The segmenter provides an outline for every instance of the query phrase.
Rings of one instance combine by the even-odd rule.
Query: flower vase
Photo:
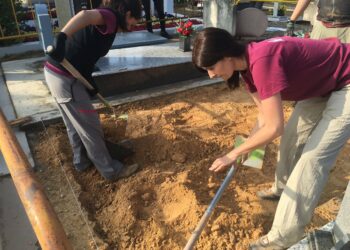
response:
[[[191,49],[191,37],[189,36],[179,36],[179,49],[184,52],[190,51]]]

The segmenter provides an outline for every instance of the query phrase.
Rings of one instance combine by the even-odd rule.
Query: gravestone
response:
[[[48,46],[53,44],[53,35],[51,23],[51,19],[48,13],[47,5],[45,4],[36,4],[34,5],[36,16],[36,26],[39,37],[40,42],[43,49],[46,53],[46,49]]]
[[[174,1],[172,0],[164,0],[164,12],[168,13],[169,14],[173,14],[174,12]]]
[[[207,1],[203,1],[203,16],[204,28],[209,27],[216,27],[224,29],[230,32],[230,33],[234,32],[235,26],[234,27],[235,20],[235,16],[233,15],[234,11],[234,7],[232,3],[232,0],[205,0]]]
[[[74,11],[73,4],[72,0],[55,0],[55,6],[57,13],[59,28],[62,29],[65,25],[74,15]]]
[[[255,8],[244,8],[238,12],[237,5],[232,4],[231,0],[214,0],[210,1],[203,1],[204,7],[203,16],[204,28],[209,27],[215,27],[227,30],[229,32],[238,39],[247,40],[253,40],[263,35],[267,29],[268,23],[267,17],[265,13],[259,9]]]

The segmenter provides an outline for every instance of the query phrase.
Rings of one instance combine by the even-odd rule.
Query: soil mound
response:
[[[128,114],[127,123],[118,123],[118,129],[107,114],[101,114],[101,119],[107,139],[117,141],[127,138],[132,140],[136,154],[131,160],[141,165],[141,170],[131,177],[114,183],[105,182],[93,167],[82,174],[75,172],[71,165],[72,156],[65,130],[63,125],[50,126],[48,138],[44,133],[34,145],[36,159],[40,164],[42,170],[38,174],[45,186],[52,190],[63,189],[66,185],[56,157],[52,152],[52,144],[60,152],[59,156],[70,179],[77,187],[75,190],[84,209],[87,213],[95,234],[99,236],[98,246],[102,249],[182,249],[214,196],[226,174],[215,174],[208,171],[209,166],[219,156],[232,148],[235,135],[248,134],[255,122],[257,111],[244,89],[229,91],[223,84],[219,84],[168,96],[146,100],[118,107],[118,114]],[[269,187],[273,183],[278,140],[267,146],[263,170],[239,168],[228,188],[224,193],[197,245],[197,249],[247,249],[249,242],[268,232],[272,222],[277,203],[269,201],[259,201],[255,194],[260,189]],[[346,145],[345,152],[340,156],[325,193],[317,210],[310,228],[321,226],[335,217],[343,192],[350,177],[350,163],[344,159],[350,147]],[[67,227],[76,249],[84,249],[74,235],[81,233],[76,227]],[[49,195],[50,199],[55,201],[56,206],[69,207],[69,201],[65,200],[63,205],[55,198],[56,192]],[[64,224],[74,224],[73,220],[68,220],[70,211],[65,211]],[[292,107],[288,104],[285,109],[286,118],[290,113]]]

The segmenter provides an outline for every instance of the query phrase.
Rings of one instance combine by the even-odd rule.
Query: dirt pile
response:
[[[248,134],[255,122],[257,110],[243,89],[231,92],[222,84],[148,100],[117,107],[120,114],[128,114],[128,124],[117,129],[108,115],[100,115],[107,139],[115,141],[127,138],[132,140],[136,153],[132,160],[141,165],[141,170],[132,177],[113,183],[105,182],[93,167],[83,174],[72,171],[70,147],[63,126],[51,126],[49,130],[51,141],[44,135],[34,146],[36,159],[43,171],[37,173],[45,185],[53,189],[67,185],[62,181],[55,186],[51,183],[59,179],[61,174],[56,158],[48,147],[53,144],[59,151],[70,180],[77,186],[76,192],[82,205],[87,212],[95,234],[99,236],[98,245],[103,249],[182,249],[186,243],[221,183],[226,174],[213,174],[207,170],[215,158],[232,148],[235,134]],[[248,243],[267,232],[271,225],[277,203],[258,200],[255,194],[258,190],[270,186],[273,181],[278,141],[268,144],[263,170],[240,168],[222,198],[197,244],[198,249],[247,249]],[[343,159],[350,148],[346,145],[345,152],[340,156],[325,193],[317,210],[310,228],[322,226],[330,219],[334,219],[347,181],[350,177],[350,164]],[[285,110],[286,116],[290,115],[291,107],[287,106]],[[76,229],[70,228],[74,243]],[[73,223],[66,219],[63,224]],[[49,194],[50,199],[55,199],[53,194]],[[85,247],[78,245],[77,249]]]

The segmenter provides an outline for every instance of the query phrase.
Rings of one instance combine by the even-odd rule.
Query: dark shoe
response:
[[[152,23],[147,23],[146,27],[148,32],[153,33],[153,30]]]
[[[171,36],[166,32],[168,31],[162,30],[160,33],[161,36],[167,39],[171,39]]]
[[[75,164],[74,166],[75,170],[79,172],[83,172],[90,168],[91,166],[92,168],[92,163],[89,163],[85,165],[81,165]]]
[[[174,18],[175,16],[171,14],[165,12],[165,17],[170,18]]]
[[[131,156],[135,153],[132,149],[132,147],[130,141],[123,141],[119,143],[115,143],[108,141],[106,141],[106,146],[112,158],[113,159],[121,161],[123,161],[127,158]]]
[[[87,158],[83,158],[80,163],[73,163],[75,170],[77,170],[79,172],[83,172],[87,170],[88,169],[93,166],[93,163]]]
[[[136,172],[137,172],[137,171],[139,167],[139,165],[137,164],[131,164],[133,165],[125,166],[123,167],[117,178],[119,179],[124,178],[126,178],[130,176]]]
[[[272,242],[269,242],[267,235],[265,235],[258,239],[256,242],[249,244],[249,250],[281,250],[286,249]]]
[[[130,176],[135,173],[138,169],[138,164],[134,164],[127,166],[126,166],[121,163],[117,161],[115,161],[114,164],[117,164],[113,166],[115,170],[115,172],[111,174],[107,174],[105,173],[101,175],[107,180],[111,182],[113,182],[123,178],[126,178]]]
[[[275,192],[270,188],[271,189],[267,189],[265,190],[259,191],[256,193],[259,198],[265,200],[274,200],[276,201],[280,199],[280,194],[279,194]]]

